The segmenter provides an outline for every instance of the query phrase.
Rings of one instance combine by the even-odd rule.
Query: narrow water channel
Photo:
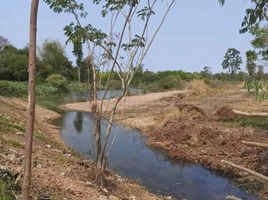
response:
[[[93,97],[91,92],[87,91],[72,91],[68,93],[66,99],[65,97],[65,102],[69,103],[74,102],[83,102],[87,101],[92,100]],[[98,98],[100,99],[104,98],[103,97],[105,93],[105,99],[107,99],[114,98],[119,96],[121,92],[121,90],[108,90],[106,94],[104,90],[99,90],[98,93]],[[140,89],[133,88],[129,88],[128,92],[131,94],[140,94],[149,93],[149,91],[147,91]]]
[[[216,175],[215,173],[211,172],[200,165],[192,164],[186,165],[166,158],[161,151],[154,150],[146,146],[146,138],[142,137],[140,131],[135,130],[115,124],[112,130],[111,140],[117,131],[117,138],[111,150],[108,167],[112,170],[125,177],[131,179],[140,179],[143,185],[151,192],[174,197],[179,199],[196,200],[225,200],[227,195],[233,195],[240,198],[250,200],[259,200],[260,198],[246,193],[243,189],[237,187],[233,181],[223,176]],[[94,157],[93,152],[94,147],[93,136],[93,116],[91,113],[79,112],[64,112],[61,117],[55,121],[55,125],[62,127],[60,134],[67,145],[68,145],[85,156],[90,158]],[[107,126],[108,121],[102,120],[102,127],[104,131]]]

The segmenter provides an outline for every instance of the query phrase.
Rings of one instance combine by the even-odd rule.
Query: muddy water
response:
[[[221,200],[225,199],[227,195],[233,195],[240,198],[254,200],[261,198],[248,194],[242,189],[236,186],[234,182],[226,177],[217,175],[199,165],[193,164],[181,164],[177,161],[170,160],[165,157],[161,151],[152,149],[146,146],[146,138],[142,137],[139,131],[120,126],[115,124],[112,130],[112,138],[117,131],[117,138],[111,150],[110,159],[108,165],[110,169],[125,177],[132,179],[140,179],[142,183],[148,190],[152,192],[170,196],[180,199],[186,198],[188,200]],[[93,115],[90,113],[76,112],[66,112],[54,123],[62,128],[60,134],[67,145],[71,146],[75,150],[87,157],[94,158],[93,126]],[[107,121],[103,120],[101,125],[104,131],[107,126]]]

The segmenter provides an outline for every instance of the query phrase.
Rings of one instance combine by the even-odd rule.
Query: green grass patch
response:
[[[63,164],[67,161],[65,161],[65,157],[63,155],[59,155],[57,159],[57,161],[59,164]]]
[[[220,122],[223,125],[230,127],[242,127],[247,128],[245,127],[250,127],[261,130],[268,130],[268,119],[264,117],[259,117],[251,116],[253,117],[245,116],[240,116],[240,117],[232,121]]]
[[[0,131],[9,131],[11,127],[11,122],[9,120],[2,116],[0,116]]]
[[[58,112],[62,111],[57,107],[63,103],[66,96],[67,95],[61,94],[56,94],[58,95],[41,96],[37,96],[36,99],[37,104],[41,106],[54,111]]]
[[[0,96],[13,97],[23,97],[28,95],[28,86],[27,82],[23,82],[5,81],[0,81]],[[36,87],[36,96],[40,96],[53,95],[58,93],[59,92],[57,88],[52,86],[51,85],[46,83],[41,83],[43,84],[37,84]]]
[[[7,139],[0,135],[0,143],[3,144],[10,145],[16,148],[19,148],[24,149],[24,145],[20,144],[18,141],[10,140]]]
[[[18,141],[10,140],[9,142],[13,147],[18,148],[24,149],[24,145],[20,144]]]
[[[4,184],[4,182],[0,180],[0,200],[15,200],[15,198],[10,190],[9,191],[5,182]]]
[[[61,149],[62,145],[58,142],[50,139],[51,138],[48,138],[42,133],[36,131],[35,133],[34,131],[34,137],[43,142],[47,144],[51,145],[52,148]]]
[[[17,124],[13,123],[8,119],[4,118],[6,117],[0,116],[0,131],[11,132],[17,131],[21,131],[21,132],[25,133],[26,129],[25,131],[25,127],[23,127]]]
[[[72,82],[71,82],[67,85],[67,89],[70,91],[87,91],[91,89],[91,85],[86,83]]]
[[[8,140],[3,137],[0,135],[0,143],[3,144],[8,144]]]
[[[5,154],[5,151],[3,149],[0,149],[0,154],[3,154],[1,155]]]
[[[248,117],[244,116],[246,117],[240,117],[238,121],[237,119],[237,122],[240,126],[245,127],[251,127],[256,128],[262,130],[268,130],[268,122],[267,118],[261,117]]]

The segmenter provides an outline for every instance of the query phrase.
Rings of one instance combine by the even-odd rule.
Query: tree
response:
[[[255,61],[257,60],[257,53],[256,55],[255,51],[252,51],[250,50],[246,52],[247,62],[246,68],[250,77],[253,77],[256,71],[256,65]]]
[[[229,73],[231,74],[231,79],[232,79],[234,74],[235,74],[237,70],[241,70],[240,69],[239,65],[240,66],[242,62],[242,57],[241,59],[240,53],[239,51],[233,48],[229,48],[226,53],[223,60],[222,65],[223,69],[229,69]]]
[[[15,47],[11,45],[6,45],[0,53],[0,75],[1,79],[12,80],[16,80],[20,81],[23,80],[23,81],[27,80],[28,74],[27,76],[28,62],[28,56],[27,47],[26,47],[22,49],[18,49]]]
[[[30,23],[30,35],[29,58],[29,71],[28,94],[28,102],[29,100],[27,115],[28,115],[27,120],[26,134],[25,151],[24,171],[23,175],[22,198],[22,200],[29,200],[30,195],[31,175],[32,150],[33,135],[35,116],[35,81],[36,75],[35,71],[36,63],[36,42],[37,20],[37,14],[38,10],[39,0],[32,0],[31,6]]]
[[[126,92],[135,74],[138,70],[157,34],[161,28],[168,14],[176,3],[176,0],[165,1],[165,2],[154,0],[143,1],[139,0],[131,0],[109,1],[93,0],[93,4],[102,4],[101,16],[105,18],[109,17],[110,27],[107,34],[90,24],[83,26],[82,23],[83,19],[87,17],[87,13],[84,9],[83,4],[79,4],[74,0],[61,1],[51,0],[44,0],[55,13],[71,13],[74,17],[76,22],[72,22],[64,28],[65,34],[68,38],[67,43],[73,43],[73,53],[77,58],[78,62],[83,56],[83,44],[85,44],[89,53],[87,66],[92,72],[92,90],[93,96],[92,111],[94,114],[94,134],[96,150],[96,159],[97,167],[104,171],[109,153],[106,154],[107,145],[117,108],[120,102],[126,94]],[[108,126],[105,132],[102,132],[100,124],[103,113],[103,103],[110,85],[114,72],[121,81],[121,92],[110,111],[108,119]],[[163,13],[161,20],[155,30],[148,36],[149,28],[149,21],[155,14],[154,8],[157,3],[164,3],[162,7]],[[99,71],[105,69],[109,74],[105,87],[105,91],[102,99],[98,102],[98,81]],[[132,30],[133,27],[140,27],[136,30]],[[134,69],[135,65],[138,67]]]
[[[263,80],[264,76],[264,66],[263,65],[259,65],[257,66],[258,70],[256,74],[256,79],[259,80]]]
[[[0,52],[3,50],[5,46],[10,45],[10,41],[9,43],[8,39],[4,38],[6,37],[0,36]]]
[[[72,64],[67,58],[64,46],[57,40],[52,40],[46,39],[40,47],[38,47],[38,56],[39,58],[42,63],[42,67],[38,68],[38,75],[43,79],[45,79],[49,76],[53,74],[60,74],[67,78],[71,78],[67,76],[69,76],[71,71],[72,71]]]
[[[201,73],[204,78],[208,78],[211,77],[212,73],[211,69],[213,68],[206,66],[203,68],[203,72],[202,70]]]
[[[268,4],[268,0],[251,0],[251,1],[254,5],[254,7],[246,10],[246,15],[243,20],[241,24],[241,26],[240,33],[244,33],[248,31],[254,26],[259,24],[263,21],[268,21],[268,15],[267,10]],[[219,0],[217,1],[221,4],[219,5],[223,5],[225,4],[225,0]]]
[[[250,29],[250,33],[255,37],[251,42],[252,45],[257,52],[260,57],[260,59],[267,63],[268,59],[268,27],[266,26],[262,28],[260,28],[258,24]]]

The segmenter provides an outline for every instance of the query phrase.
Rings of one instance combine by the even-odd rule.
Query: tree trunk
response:
[[[268,148],[268,144],[264,143],[251,142],[247,141],[241,141],[242,143],[250,146],[255,146],[259,147]]]
[[[234,196],[227,196],[226,199],[235,200],[243,200]]]
[[[81,76],[80,67],[78,65],[78,75],[79,83],[81,83]]]
[[[268,117],[268,113],[252,113],[254,112],[251,113],[242,111],[234,110],[233,108],[233,112],[238,115],[251,116],[264,117]]]
[[[96,158],[97,166],[100,167],[98,164],[99,157],[101,149],[101,125],[100,127],[101,121],[101,112],[99,108],[98,102],[97,87],[97,74],[95,68],[95,66],[93,61],[93,57],[94,56],[90,55],[90,59],[88,65],[88,69],[89,69],[91,65],[92,75],[92,88],[93,98],[92,111],[94,114],[94,135],[96,146],[96,151],[97,156]]]
[[[88,86],[90,82],[89,79],[90,81],[90,70],[88,66]]]
[[[32,152],[33,132],[34,127],[35,109],[35,87],[36,65],[36,42],[37,20],[37,14],[38,10],[39,0],[32,0],[31,8],[30,21],[30,34],[29,57],[29,68],[28,95],[28,99],[29,103],[28,108],[28,114],[26,132],[25,155],[24,167],[24,171],[22,191],[23,195],[22,200],[29,200],[30,195],[31,175],[31,156]]]
[[[235,164],[229,161],[222,160],[221,162],[222,162],[228,165],[237,169],[239,169],[248,173],[263,180],[268,181],[268,177],[254,171],[246,168],[242,166],[238,165]]]

